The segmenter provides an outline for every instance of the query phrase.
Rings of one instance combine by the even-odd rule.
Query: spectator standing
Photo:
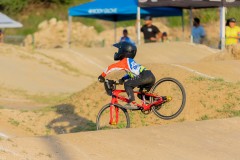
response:
[[[156,26],[152,24],[152,17],[150,16],[146,16],[145,19],[145,26],[144,24],[141,28],[141,32],[143,32],[144,37],[144,41],[145,43],[156,42],[160,39],[162,35],[161,34],[160,30]]]
[[[200,25],[200,19],[198,18],[194,18],[192,31],[193,43],[198,44],[202,44],[204,39],[206,35],[205,36],[205,32],[204,28]]]
[[[161,39],[163,43],[165,42],[169,42],[167,32],[163,32],[162,35]]]
[[[3,32],[0,28],[0,43],[3,43],[4,35],[3,36]]]
[[[125,29],[123,31],[123,36],[121,37],[120,42],[126,42],[133,43],[134,45],[134,43],[128,36],[128,31],[129,30]]]
[[[226,31],[226,46],[235,45],[238,43],[239,43],[240,35],[239,36],[240,32],[240,27],[236,26],[236,20],[235,18],[231,18],[227,20],[228,24],[227,22]]]

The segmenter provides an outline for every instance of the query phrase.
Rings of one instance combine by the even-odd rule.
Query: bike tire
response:
[[[115,129],[128,128],[130,127],[130,118],[127,110],[124,108],[119,104],[114,104],[115,107],[119,108],[119,113],[121,117],[121,123],[119,123],[115,125],[111,125],[108,123],[109,121],[110,116],[109,113],[106,113],[110,110],[110,106],[113,105],[109,103],[102,107],[102,108],[99,112],[97,116],[96,123],[97,130],[111,129]],[[104,115],[107,114],[106,116]]]
[[[182,98],[178,103],[179,103],[176,108],[177,108],[177,111],[169,114],[170,115],[165,115],[165,113],[162,113],[160,112],[164,106],[153,106],[152,109],[155,115],[162,119],[167,120],[169,120],[177,117],[183,110],[185,106],[186,100],[186,93],[184,88],[182,84],[177,80],[173,78],[167,77],[165,78],[163,78],[156,82],[153,87],[152,87],[150,91],[151,93],[155,93],[156,89],[159,88],[160,88],[161,91],[160,85],[161,86],[165,86],[163,84],[167,83],[165,82],[171,82],[168,84],[172,84],[171,83],[176,85],[175,89],[178,88],[179,88],[179,97],[181,94]],[[154,101],[152,97],[151,96],[150,101],[152,103]],[[168,93],[171,93],[176,92],[175,90],[171,92]],[[167,95],[159,95],[162,96],[169,96]],[[170,109],[168,110],[171,110],[171,106],[169,107]],[[161,90],[163,91],[165,90],[163,89]],[[180,99],[177,95],[178,99]],[[167,101],[166,105],[168,103]],[[173,98],[175,98],[174,96]]]

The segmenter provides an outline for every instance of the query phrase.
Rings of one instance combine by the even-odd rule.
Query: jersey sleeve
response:
[[[105,71],[101,74],[104,78],[105,77],[110,73],[114,71],[123,70],[127,69],[128,67],[127,58],[124,59],[118,62],[111,65],[105,69]]]

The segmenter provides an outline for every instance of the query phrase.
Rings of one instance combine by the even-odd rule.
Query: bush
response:
[[[0,0],[0,10],[4,10],[3,11],[11,14],[18,13],[24,9],[28,4],[40,4],[48,6],[53,5],[51,4],[64,5],[71,4],[73,0]]]
[[[26,5],[28,1],[29,0],[20,0],[22,1],[16,0],[1,0],[0,3],[0,9],[3,10],[8,13],[17,13],[23,9]]]
[[[34,4],[38,3],[47,4],[69,4],[73,1],[71,0],[29,0],[29,3],[34,3]]]

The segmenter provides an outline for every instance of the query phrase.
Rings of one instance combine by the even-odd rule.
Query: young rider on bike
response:
[[[124,82],[124,87],[126,91],[129,98],[129,101],[124,107],[128,109],[139,109],[136,105],[133,89],[139,86],[143,86],[149,91],[154,84],[155,82],[155,77],[151,71],[146,69],[145,67],[135,62],[134,59],[135,56],[137,51],[137,47],[133,44],[128,42],[120,42],[113,45],[114,47],[118,48],[118,53],[117,51],[114,55],[114,60],[119,62],[113,64],[106,68],[106,69],[98,78],[99,82],[104,82],[105,78],[104,77],[108,74],[113,71],[120,70],[124,70],[128,73],[118,81],[120,82],[118,83],[123,84]]]

